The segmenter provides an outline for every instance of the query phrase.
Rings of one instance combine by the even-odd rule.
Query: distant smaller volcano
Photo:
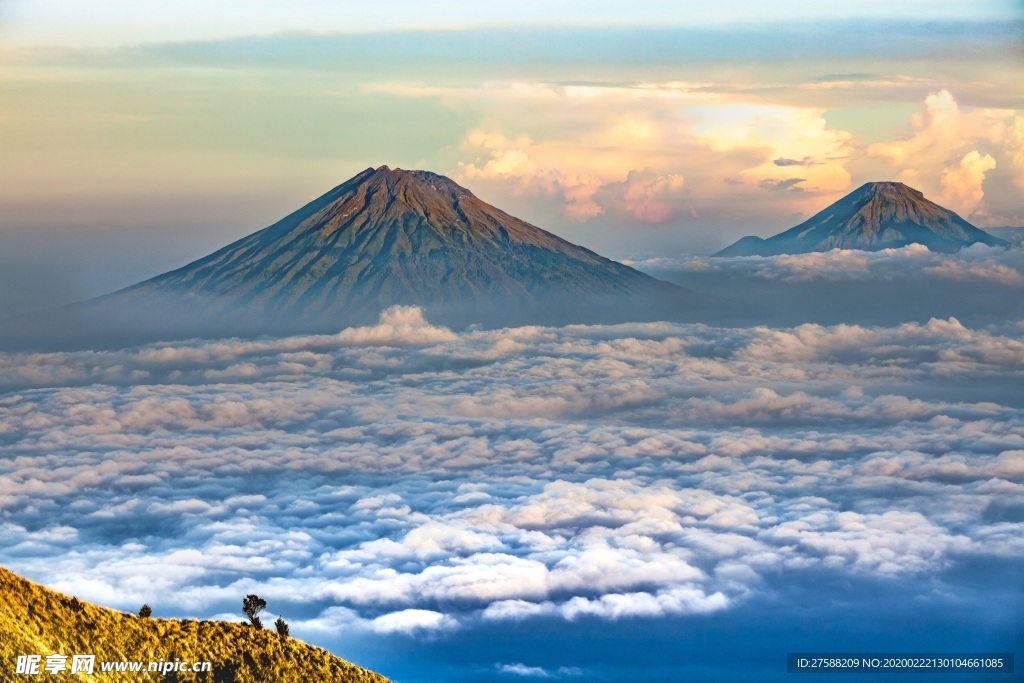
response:
[[[1006,242],[972,225],[955,213],[926,199],[922,192],[898,182],[873,182],[864,185],[799,225],[767,239],[747,235],[714,256],[764,256],[829,251],[833,249],[852,249],[870,251],[902,247],[915,243],[921,244],[936,252],[952,252],[975,243],[1006,247]]]

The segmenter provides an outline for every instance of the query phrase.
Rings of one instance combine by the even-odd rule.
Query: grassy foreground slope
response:
[[[325,651],[269,630],[256,630],[242,623],[173,620],[144,618],[92,605],[47,589],[0,568],[0,682],[42,679],[53,681],[161,681],[225,683],[275,682],[346,682],[388,683],[388,679],[338,658]],[[103,661],[210,661],[213,670],[207,673],[173,672],[164,676],[159,673],[102,673],[98,664]],[[31,654],[46,655],[57,654],[68,655],[68,670],[54,676],[42,670],[38,676],[16,675],[17,656]],[[75,654],[95,654],[96,664],[94,675],[70,674],[70,657]]]

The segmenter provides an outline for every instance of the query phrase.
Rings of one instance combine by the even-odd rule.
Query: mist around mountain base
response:
[[[892,325],[907,322],[925,322],[933,318],[954,318],[973,326],[999,325],[1024,319],[1024,251],[1020,247],[1008,248],[976,245],[948,254],[934,252],[918,244],[873,252],[845,250],[774,256],[725,257],[721,258],[685,255],[628,262],[653,276],[682,286],[700,295],[713,296],[725,303],[709,321],[729,325],[798,325],[804,323],[828,324]]]
[[[976,327],[1024,319],[1024,249],[976,245],[951,254],[935,253],[919,245],[873,252],[842,250],[793,255],[718,258],[686,255],[625,262],[667,284],[636,298],[595,294],[543,305],[498,296],[491,306],[448,304],[421,305],[428,320],[455,330],[490,329],[528,325],[553,326],[665,321],[731,326],[761,325],[792,326],[804,323],[886,325],[951,318]],[[185,299],[169,294],[150,294],[145,306],[91,307],[87,304],[9,318],[0,329],[0,350],[36,350],[116,348],[173,339],[334,334],[344,327],[374,324],[380,311],[364,312],[338,320],[294,317],[268,318],[252,309],[230,313],[231,301],[195,295]]]

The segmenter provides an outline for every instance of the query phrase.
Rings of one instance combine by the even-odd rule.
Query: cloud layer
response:
[[[430,325],[416,309],[391,309],[373,326],[325,336],[158,344],[122,351],[2,355],[0,498],[4,564],[79,596],[126,609],[157,601],[169,613],[229,616],[239,595],[254,590],[292,615],[293,630],[314,636],[347,628],[371,634],[437,638],[454,631],[541,618],[618,620],[715,613],[736,608],[776,579],[818,572],[886,581],[940,581],[944,571],[984,558],[1020,559],[1024,552],[1024,407],[995,388],[1020,386],[1024,365],[1021,329],[973,330],[952,319],[885,327],[803,325],[793,328],[723,328],[665,323],[455,332]]]

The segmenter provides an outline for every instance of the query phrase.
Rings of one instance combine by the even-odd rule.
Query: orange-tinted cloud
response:
[[[561,201],[565,215],[582,222],[603,214],[635,222],[664,223],[681,216],[697,217],[690,197],[712,204],[732,203],[732,196],[765,197],[765,189],[790,190],[769,201],[789,205],[788,212],[816,210],[822,194],[831,198],[849,189],[851,176],[844,166],[853,151],[850,133],[828,126],[824,109],[767,104],[738,96],[704,92],[688,84],[668,83],[627,86],[584,86],[533,88],[511,85],[499,94],[504,107],[517,98],[531,102],[531,110],[549,112],[542,124],[534,123],[532,135],[511,135],[482,127],[468,132],[459,150],[464,159],[455,175],[464,180],[500,183],[517,194],[543,196]],[[499,97],[492,87],[485,96]]]
[[[1013,168],[1015,183],[1024,188],[1024,118],[1012,110],[994,109],[963,110],[948,89],[928,95],[924,102],[924,111],[914,116],[910,122],[911,134],[901,139],[869,145],[868,154],[873,157],[886,160],[891,166],[897,179],[921,190],[934,200],[966,217],[985,214],[985,181],[988,173],[1005,163],[1008,168]]]
[[[637,173],[652,164],[661,166],[667,161],[657,143],[661,133],[654,124],[635,117],[617,121],[607,128],[577,139],[550,139],[537,142],[525,135],[511,138],[499,133],[476,129],[467,134],[462,145],[463,150],[482,155],[461,165],[456,175],[467,180],[496,180],[510,185],[515,193],[560,198],[564,203],[564,212],[570,218],[583,221],[612,210],[622,212],[641,222],[658,223],[666,221],[677,212],[676,200],[686,183],[680,173]]]

